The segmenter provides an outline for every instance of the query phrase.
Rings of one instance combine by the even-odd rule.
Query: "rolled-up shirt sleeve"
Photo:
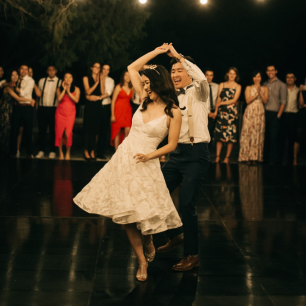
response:
[[[287,103],[287,100],[288,92],[286,84],[282,83],[281,82],[280,93],[280,103],[284,105],[288,104]]]
[[[34,86],[35,83],[33,79],[26,79],[28,80],[24,80],[21,82],[20,91],[20,97],[32,99],[32,94]]]
[[[181,64],[187,72],[190,77],[192,77],[195,88],[195,92],[198,100],[203,101],[201,102],[206,102],[208,98],[209,89],[209,85],[208,84],[207,79],[204,74],[199,67],[189,61],[185,59]]]

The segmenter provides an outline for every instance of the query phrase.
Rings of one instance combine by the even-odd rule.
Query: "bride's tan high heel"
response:
[[[150,245],[145,246],[147,245],[144,245],[144,250],[145,250],[144,254],[146,259],[148,262],[152,262],[154,260],[156,252],[155,249],[153,242],[153,237],[151,241],[149,244]],[[154,250],[150,253],[147,253],[147,249],[152,245],[153,245]]]
[[[140,264],[139,263],[139,267],[140,273],[139,275],[137,271],[136,278],[138,281],[142,281],[143,282],[147,280],[147,273],[145,274],[143,273],[144,269],[144,267],[145,265],[147,269],[148,268],[148,264],[147,262]]]

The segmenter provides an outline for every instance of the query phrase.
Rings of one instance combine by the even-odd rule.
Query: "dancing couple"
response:
[[[209,165],[209,156],[208,145],[210,138],[207,127],[208,119],[207,99],[209,90],[207,81],[203,73],[189,58],[177,53],[172,44],[164,44],[136,60],[128,68],[134,89],[142,99],[142,103],[134,115],[130,132],[111,159],[93,178],[74,199],[75,203],[85,211],[112,218],[113,222],[124,225],[129,240],[138,258],[139,266],[136,276],[137,280],[144,282],[147,278],[147,272],[148,262],[154,261],[155,253],[152,234],[166,232],[169,238],[167,244],[158,248],[156,252],[167,252],[180,245],[184,245],[184,251],[185,257],[177,264],[173,266],[173,270],[180,271],[186,271],[199,266],[198,235],[198,225],[195,205],[199,188]],[[159,54],[166,54],[171,57],[171,76],[163,66],[147,64]],[[183,224],[169,194],[180,185],[180,208]],[[169,161],[160,169],[159,157],[171,152]],[[168,144],[158,149],[156,148],[168,133]]]

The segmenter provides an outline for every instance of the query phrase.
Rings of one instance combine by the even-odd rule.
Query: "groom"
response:
[[[169,239],[167,244],[158,248],[157,252],[167,252],[180,245],[184,244],[184,258],[171,269],[178,271],[186,271],[200,265],[198,241],[198,220],[195,206],[198,193],[203,179],[209,167],[210,159],[208,144],[210,141],[210,137],[208,129],[208,114],[207,101],[209,93],[209,88],[206,77],[200,69],[193,63],[191,58],[182,56],[171,45],[167,55],[173,58],[171,61],[171,77],[175,87],[178,92],[178,98],[182,114],[182,124],[177,148],[170,155],[169,161],[163,166],[162,170],[169,192],[173,192],[176,187],[180,186],[179,198],[183,227],[167,231]]]

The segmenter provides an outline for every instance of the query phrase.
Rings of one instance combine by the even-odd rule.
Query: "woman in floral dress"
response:
[[[245,97],[247,105],[244,115],[243,119],[243,123],[240,141],[240,149],[238,161],[246,161],[249,165],[252,161],[254,165],[255,163],[263,161],[264,133],[265,135],[265,111],[264,104],[266,104],[268,100],[268,88],[261,85],[262,76],[260,71],[254,71],[252,75],[254,84],[251,86],[247,86],[245,92]]]
[[[240,96],[241,92],[241,85],[238,84],[239,79],[238,70],[234,67],[230,67],[225,77],[226,82],[220,84],[219,87],[218,97],[215,110],[214,117],[215,119],[217,116],[215,129],[214,134],[214,138],[216,142],[216,163],[220,162],[220,156],[223,145],[223,143],[227,143],[227,151],[226,156],[223,162],[225,163],[229,163],[229,159],[233,148],[233,144],[237,142],[237,130],[238,112],[237,108],[238,100]]]

